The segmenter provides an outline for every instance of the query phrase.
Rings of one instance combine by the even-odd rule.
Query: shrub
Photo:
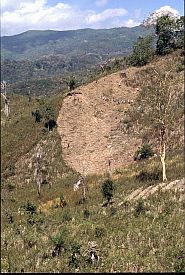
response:
[[[61,255],[60,254],[63,247],[64,249],[64,244],[65,244],[64,240],[61,235],[58,235],[52,238],[52,239],[54,246],[54,250],[53,248],[52,255],[53,257]]]
[[[32,112],[32,116],[36,117],[35,118],[35,122],[39,123],[39,121],[40,123],[42,119],[42,115],[41,115],[39,110],[34,111],[36,112]]]
[[[66,202],[63,194],[61,194],[60,197],[60,206],[63,207],[67,205],[67,203]]]
[[[12,215],[13,214],[8,213],[6,214],[9,225],[10,223],[11,225],[14,221],[14,219]]]
[[[109,179],[107,179],[103,182],[102,186],[101,191],[103,195],[107,200],[109,202],[110,202],[111,198],[112,200],[114,188],[113,181]]]
[[[56,121],[52,119],[49,119],[49,121],[45,123],[44,127],[45,125],[45,129],[46,128],[50,131],[51,129],[52,131],[54,127],[55,128],[57,125]]]
[[[152,60],[152,59],[154,55],[154,50],[152,46],[152,37],[148,36],[146,37],[139,37],[137,41],[133,47],[133,53],[130,55],[129,60],[130,64],[134,66],[141,66],[145,65]]]
[[[33,203],[29,201],[27,201],[27,203],[22,206],[22,207],[26,213],[33,215],[36,214],[37,208],[37,206]]]
[[[33,236],[30,232],[25,238],[24,240],[25,244],[29,247],[27,248],[32,248],[37,242],[35,236],[34,238],[34,234]]]
[[[15,188],[15,184],[11,182],[9,182],[7,186],[8,190],[9,191],[13,191]]]
[[[143,144],[145,145],[141,145],[143,146],[137,150],[134,156],[134,160],[136,161],[137,160],[147,159],[153,156],[154,154],[153,150],[152,149],[150,144]]]
[[[67,84],[68,86],[70,91],[74,90],[76,85],[76,82],[74,78],[72,77],[68,82],[67,80]]]
[[[136,179],[140,181],[140,182],[151,181],[159,180],[161,176],[161,172],[157,169],[156,168],[153,172],[141,171],[137,176],[136,174]]]
[[[182,250],[178,252],[176,256],[175,254],[175,261],[174,268],[176,273],[183,272],[185,272],[185,255],[184,250],[183,252]]]
[[[60,255],[62,250],[66,250],[67,248],[67,231],[64,227],[59,233],[51,238],[54,246],[54,248],[52,252],[52,255],[53,257],[58,256]]]
[[[134,209],[134,216],[137,217],[141,214],[143,214],[146,210],[143,200],[139,200],[136,205]]]
[[[64,211],[62,219],[63,222],[68,222],[72,220],[72,218],[70,212],[66,210],[67,211]]]
[[[184,18],[183,16],[178,19],[177,20],[172,18],[168,15],[163,15],[165,16],[162,16],[157,19],[156,30],[156,34],[158,38],[156,46],[156,53],[159,55],[164,55],[169,53],[178,48],[183,48],[184,44]]]
[[[176,68],[176,72],[180,72],[184,70],[184,64],[178,63],[180,64],[177,64]]]
[[[89,219],[90,215],[90,214],[89,210],[85,209],[83,213],[84,219]]]
[[[96,227],[95,230],[95,236],[99,238],[100,237],[104,236],[105,234],[105,229],[101,227]]]
[[[29,201],[27,201],[27,203],[21,207],[28,216],[27,218],[27,222],[31,225],[33,225],[37,223],[43,223],[43,219],[38,216],[37,215],[37,206],[33,203]]]
[[[73,243],[75,244],[72,244],[71,249],[71,256],[69,258],[69,266],[71,266],[75,268],[77,268],[79,265],[79,259],[80,261],[79,257],[81,254],[81,245],[77,243]]]
[[[14,175],[15,175],[15,165],[13,164],[9,164],[11,165],[8,165],[6,169],[5,174],[6,177],[10,177]]]

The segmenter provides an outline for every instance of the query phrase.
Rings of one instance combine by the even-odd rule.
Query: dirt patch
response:
[[[58,127],[58,131],[62,141],[62,148],[64,160],[75,170],[83,174],[103,173],[107,171],[112,171],[125,165],[133,162],[133,154],[141,143],[141,141],[128,132],[128,124],[124,122],[127,110],[132,107],[133,102],[138,92],[137,87],[133,88],[127,85],[124,79],[119,87],[120,77],[120,73],[114,73],[75,90],[76,94],[70,95],[65,98],[57,121]],[[133,76],[138,69],[136,68],[129,68],[127,71],[127,78],[133,78]]]

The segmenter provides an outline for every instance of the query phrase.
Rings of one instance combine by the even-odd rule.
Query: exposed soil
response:
[[[85,175],[97,173],[101,174],[107,171],[112,172],[116,169],[132,163],[134,153],[141,143],[139,139],[128,132],[127,123],[124,122],[128,108],[132,108],[132,104],[138,92],[137,87],[127,85],[126,81],[133,78],[134,74],[140,69],[136,68],[128,68],[126,72],[128,78],[123,80],[119,87],[120,77],[120,73],[118,72],[105,77],[79,88],[75,89],[75,94],[69,95],[64,99],[62,108],[61,108],[57,122],[58,126],[58,131],[61,138],[63,157],[67,164],[77,171]]]

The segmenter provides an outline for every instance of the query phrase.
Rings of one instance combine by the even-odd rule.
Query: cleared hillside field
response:
[[[134,136],[127,128],[121,127],[121,119],[125,120],[127,110],[133,107],[131,100],[135,101],[138,91],[134,79],[142,68],[129,68],[127,72],[128,86],[123,81],[119,88],[119,72],[98,79],[75,90],[80,93],[75,95],[67,95],[67,91],[56,96],[45,98],[45,104],[54,110],[54,118],[58,123],[58,127],[49,132],[44,125],[44,121],[36,122],[31,113],[41,107],[41,98],[34,98],[29,102],[28,97],[15,95],[10,95],[11,111],[10,116],[7,120],[2,111],[1,127],[2,133],[1,138],[2,144],[1,159],[2,165],[1,196],[1,271],[7,273],[29,272],[38,273],[70,273],[79,272],[84,273],[113,272],[117,273],[126,272],[185,272],[184,231],[184,155],[183,130],[176,139],[177,148],[167,152],[166,163],[167,182],[162,183],[161,163],[159,158],[152,158],[133,162],[133,155],[141,141],[139,136]],[[43,152],[42,167],[48,176],[41,184],[41,197],[38,196],[34,174],[34,158],[38,143],[42,148]],[[174,72],[180,92],[183,92],[183,86],[184,72],[177,69],[182,59],[178,51],[172,55],[152,61],[154,62],[168,62],[168,58],[172,58],[174,62]],[[108,178],[113,181],[114,189],[112,202],[106,206],[101,190],[103,182]],[[82,189],[74,191],[74,185],[78,180],[81,172],[86,174],[86,200],[82,201]],[[92,246],[97,256],[96,260],[92,262]],[[153,178],[141,178],[142,174],[153,176]],[[114,156],[109,169],[107,161]],[[107,174],[108,169],[111,175]]]

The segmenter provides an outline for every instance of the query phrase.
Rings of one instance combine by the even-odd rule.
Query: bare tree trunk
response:
[[[165,142],[162,146],[161,162],[162,163],[163,175],[163,182],[166,181],[167,181],[166,173],[165,158]]]
[[[84,177],[82,180],[82,196],[85,201],[86,199],[86,183]]]
[[[162,124],[162,126],[160,130],[160,157],[162,165],[163,175],[163,182],[166,181],[167,181],[166,172],[165,160],[166,154],[166,128],[165,121],[163,121]]]
[[[39,145],[36,151],[36,153],[35,158],[36,156],[35,165],[35,170],[34,175],[37,187],[38,196],[40,197],[41,193],[41,184],[43,180],[42,173],[42,169],[41,164],[42,156],[43,154],[42,149]]]
[[[3,97],[5,101],[5,103],[4,112],[7,117],[9,117],[10,111],[9,100],[6,95],[6,89],[4,93],[1,93],[1,94]]]
[[[38,172],[36,180],[38,194],[40,197],[41,193],[41,188],[42,178],[41,174],[40,176]]]
[[[5,101],[5,114],[8,118],[9,117],[10,111],[9,103],[7,99]]]

